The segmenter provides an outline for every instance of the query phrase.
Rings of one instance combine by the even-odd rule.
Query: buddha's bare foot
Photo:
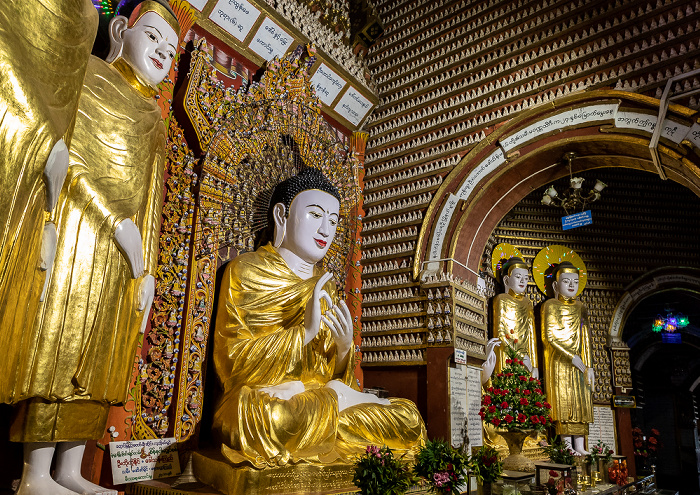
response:
[[[289,400],[294,396],[305,391],[305,385],[300,381],[290,381],[278,385],[261,388],[260,391],[264,392],[273,397],[283,400]]]
[[[578,435],[573,437],[574,451],[583,456],[588,455],[589,455],[589,452],[585,450],[584,446],[585,442],[584,443],[585,437],[581,435]]]
[[[76,493],[87,495],[118,495],[116,490],[104,488],[89,481],[83,478],[81,474],[81,468],[82,460],[85,448],[85,442],[78,441],[74,442],[62,442],[57,444],[56,451],[57,460],[55,478],[56,483]]]
[[[20,482],[16,495],[45,495],[49,494],[54,495],[80,495],[79,492],[75,492],[61,486],[48,476],[38,477],[27,476],[25,475]]]
[[[382,405],[389,405],[391,404],[389,400],[380,398],[373,394],[359,392],[341,382],[336,380],[332,380],[326,384],[326,387],[335,391],[338,397],[338,403],[339,411],[343,411],[345,409],[359,404],[372,403]]]

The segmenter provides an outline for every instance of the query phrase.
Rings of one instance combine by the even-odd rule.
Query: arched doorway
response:
[[[655,125],[658,101],[629,93],[610,91],[574,94],[550,104],[529,109],[489,134],[467,154],[445,180],[430,205],[419,236],[413,274],[417,279],[423,270],[445,270],[473,282],[477,281],[482,268],[484,251],[496,226],[527,195],[568,174],[561,158],[565,152],[574,151],[578,157],[572,165],[574,174],[594,169],[629,170],[653,178],[658,172],[653,163],[649,148],[651,133],[649,127]],[[622,341],[608,338],[616,307],[634,276],[616,285],[614,294],[589,292],[587,304],[605,305],[604,311],[596,315],[598,332],[595,336],[599,362],[596,372],[602,376],[606,388],[595,397],[598,405],[609,407],[613,395],[633,393],[627,347]],[[698,148],[693,133],[697,126],[690,110],[675,106],[663,127],[668,131],[659,148],[663,172],[696,200],[700,194],[700,176]],[[631,411],[616,409],[615,414],[619,448],[632,460]],[[549,242],[543,234],[540,244],[544,248]],[[441,267],[435,260],[445,260]]]
[[[642,297],[627,318],[621,332],[621,338],[630,348],[630,360],[637,408],[632,411],[632,425],[640,429],[646,438],[636,449],[641,452],[637,457],[638,470],[653,462],[656,466],[658,479],[661,486],[689,493],[698,490],[698,475],[699,469],[696,400],[697,385],[700,381],[700,292],[677,285],[673,288],[657,289]],[[653,331],[654,322],[659,317],[663,318],[669,315],[684,314],[690,322],[686,327],[673,332]],[[658,431],[658,443],[655,447],[648,444],[651,438],[657,439],[652,429]]]

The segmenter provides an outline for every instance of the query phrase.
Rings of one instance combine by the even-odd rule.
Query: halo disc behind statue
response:
[[[561,245],[551,245],[539,251],[535,258],[532,269],[534,279],[539,289],[548,296],[552,295],[551,283],[552,277],[551,273],[554,267],[560,263],[566,261],[570,262],[579,269],[579,287],[576,296],[578,297],[585,288],[587,281],[587,272],[585,264],[578,254],[568,247]]]
[[[524,259],[522,255],[517,248],[508,243],[499,243],[494,249],[492,253],[491,262],[492,271],[494,275],[494,277],[499,278],[500,270],[504,263],[513,257],[517,257]]]

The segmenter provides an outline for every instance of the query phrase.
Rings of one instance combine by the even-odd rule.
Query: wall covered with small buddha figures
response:
[[[588,183],[600,178],[607,186],[600,200],[590,205],[594,224],[565,231],[561,227],[561,217],[565,215],[564,209],[540,204],[545,187],[528,195],[504,217],[493,232],[484,251],[483,273],[487,282],[487,292],[489,296],[502,291],[492,273],[490,259],[493,248],[500,243],[510,243],[518,249],[530,266],[538,252],[548,245],[561,244],[573,249],[586,264],[588,281],[579,299],[587,306],[592,331],[594,367],[597,379],[597,390],[594,394],[594,401],[601,404],[609,404],[614,391],[613,385],[632,387],[629,365],[611,363],[611,356],[607,346],[613,312],[625,290],[633,281],[652,270],[664,267],[700,267],[700,252],[696,249],[700,239],[700,199],[689,190],[671,181],[662,181],[657,175],[620,168],[588,171],[585,177]],[[536,307],[546,299],[531,279],[527,292]],[[555,188],[566,190],[568,178],[554,183]],[[622,365],[613,382],[612,373]]]
[[[614,88],[660,98],[667,78],[699,67],[700,5],[697,1],[563,1],[559,0],[475,1],[383,1],[375,2],[386,31],[370,49],[366,59],[379,91],[380,103],[366,125],[369,135],[365,165],[364,192],[366,214],[363,220],[363,289],[368,294],[401,286],[415,296],[418,283],[410,278],[411,266],[416,260],[416,243],[423,219],[437,189],[466,153],[506,121],[532,107],[583,90]],[[700,78],[694,77],[674,86],[673,91],[700,87]],[[677,101],[694,109],[699,105],[695,95]]]
[[[469,319],[455,317],[457,298],[436,302],[429,299],[428,285],[416,279],[428,257],[423,231],[431,233],[438,219],[435,210],[448,196],[444,186],[450,173],[462,173],[464,157],[510,121],[542,108],[557,108],[557,101],[595,90],[616,90],[649,97],[647,103],[661,96],[668,78],[700,68],[700,2],[683,0],[621,0],[611,1],[557,0],[468,1],[456,0],[379,0],[374,4],[386,31],[367,53],[368,67],[376,83],[380,102],[364,127],[370,133],[365,155],[364,202],[365,213],[362,230],[363,366],[366,383],[373,387],[383,381],[399,386],[397,365],[406,365],[406,381],[422,375],[423,371],[408,372],[410,366],[430,364],[436,348],[463,349],[475,364],[485,359],[487,304],[469,305]],[[610,369],[609,355],[602,356],[603,335],[615,305],[610,301],[619,296],[632,274],[612,270],[604,286],[594,276],[583,298],[602,309],[592,316],[602,373],[617,374],[619,386],[629,382],[628,362],[624,351],[617,370]],[[434,281],[451,290],[479,298],[479,290],[450,273],[444,263]],[[694,76],[672,85],[672,96],[700,87],[700,78]],[[698,109],[697,95],[690,94],[674,100],[691,109]],[[431,391],[400,389],[418,401]],[[455,220],[444,228],[449,242],[458,226]],[[601,274],[608,266],[596,259],[590,270]],[[603,403],[610,398],[610,390],[600,390],[595,401]],[[454,259],[471,266],[470,262],[455,248]],[[461,273],[474,283],[477,274]],[[530,188],[515,191],[523,197]],[[475,247],[477,254],[484,249],[483,244]]]

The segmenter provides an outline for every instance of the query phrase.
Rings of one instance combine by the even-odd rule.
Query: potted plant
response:
[[[492,377],[491,384],[482,397],[482,406],[479,414],[483,421],[496,427],[507,442],[510,454],[504,461],[505,469],[530,472],[535,470],[533,462],[521,454],[523,442],[527,437],[551,424],[549,413],[551,406],[546,400],[540,380],[533,378],[514,348],[507,344],[505,352],[507,352],[506,367]]]
[[[660,433],[657,429],[652,428],[649,435],[645,435],[641,428],[635,427],[632,431],[635,460],[638,474],[645,475],[651,473],[651,467],[655,462],[658,451],[662,446],[659,439]]]
[[[469,470],[476,476],[479,488],[480,495],[490,495],[491,491],[491,484],[499,478],[503,471],[503,462],[498,460],[498,452],[495,448],[488,446],[483,446],[474,452],[469,461]]]
[[[445,441],[440,439],[427,441],[425,446],[421,448],[416,458],[414,472],[427,480],[431,487],[431,490],[442,495],[455,493],[459,493],[458,486],[464,483],[467,470],[469,466],[469,458]]]
[[[575,461],[573,450],[557,435],[548,442],[541,442],[540,444],[544,453],[547,455],[552,463],[570,465],[574,465]]]
[[[608,466],[612,458],[614,451],[600,440],[598,440],[597,444],[589,448],[590,452],[586,457],[586,462],[590,464],[592,471],[598,471],[601,475],[604,482],[608,482],[607,476]]]
[[[355,471],[353,479],[354,484],[358,487],[363,495],[402,495],[413,485],[417,483],[418,479],[405,461],[401,457],[395,458],[391,450],[385,446],[381,448],[370,444],[366,449],[365,453],[360,456],[355,464]]]

